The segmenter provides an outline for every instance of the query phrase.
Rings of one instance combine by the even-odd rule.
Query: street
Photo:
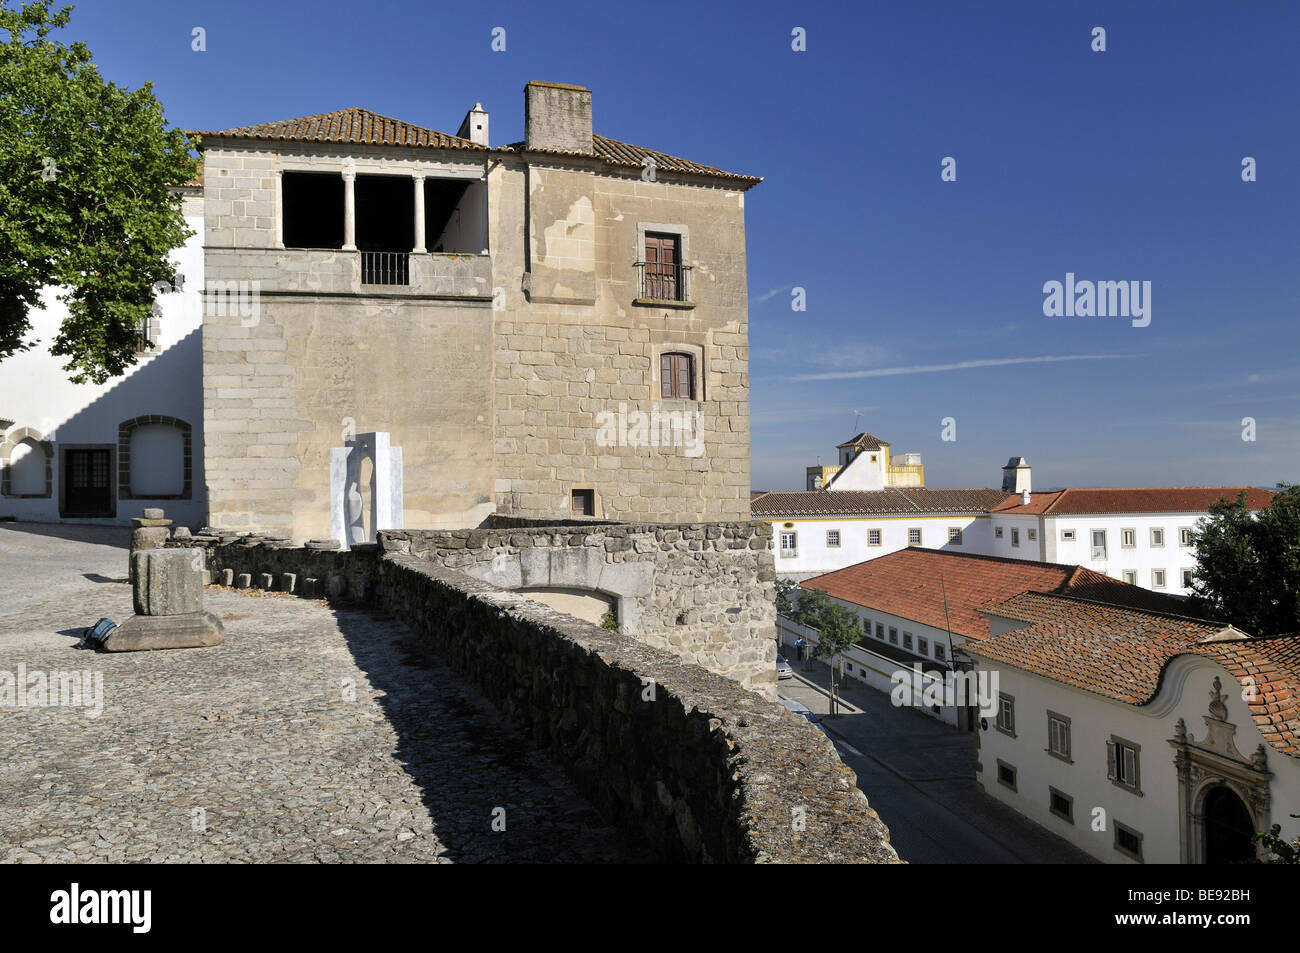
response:
[[[780,697],[798,701],[817,713],[845,763],[858,774],[858,785],[891,831],[891,841],[903,859],[912,863],[1096,863],[1094,859],[982,792],[974,779],[975,734],[961,732],[914,710],[893,707],[888,696],[850,679],[842,686],[840,716],[829,719],[829,667],[817,661],[808,668],[794,658],[789,659],[796,675],[779,683]]]

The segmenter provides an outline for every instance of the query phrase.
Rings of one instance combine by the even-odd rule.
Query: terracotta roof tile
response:
[[[873,450],[878,450],[890,445],[887,441],[883,441],[865,432],[860,432],[848,441],[844,443],[837,445],[837,449],[860,446],[864,449]]]
[[[1152,612],[1081,599],[1061,593],[1026,592],[986,608],[984,612],[1030,623],[1026,626],[962,649],[980,658],[1026,670],[1078,688],[1135,705],[1145,704],[1156,694],[1165,665],[1175,655],[1199,648],[1207,639],[1226,636],[1245,639],[1245,635],[1218,622],[1207,622],[1169,613]]]
[[[876,491],[823,490],[807,491],[773,491],[755,501],[751,511],[754,518],[775,518],[805,516],[841,516],[887,514],[928,513],[985,513],[1004,498],[1003,492],[987,489],[958,489],[890,488]]]
[[[1270,746],[1291,757],[1300,757],[1300,634],[1243,641],[1219,642],[1196,646],[1193,650],[1218,662],[1244,685],[1253,683],[1253,697],[1247,699],[1253,721]]]
[[[1268,507],[1276,494],[1272,491],[1246,487],[1175,487],[1171,488],[1068,488],[1063,490],[1031,493],[1030,504],[1022,506],[1019,494],[1008,496],[991,511],[998,513],[1041,515],[1058,515],[1207,512],[1210,505],[1223,497],[1234,501],[1244,489],[1247,493],[1247,506],[1253,510]]]
[[[981,610],[1028,591],[1084,593],[1116,605],[1175,610],[1181,606],[1178,600],[1129,585],[1082,567],[912,547],[801,582],[800,587],[820,589],[837,598],[943,629],[950,619],[952,632],[975,641],[989,638],[989,620]],[[944,604],[945,590],[947,598],[947,617]]]
[[[307,142],[358,145],[382,145],[445,149],[488,151],[487,147],[475,144],[468,140],[381,115],[366,109],[353,108],[287,120],[213,131],[189,133],[200,137],[295,142]]]
[[[742,184],[746,190],[762,181],[761,177],[729,172],[657,151],[593,134],[593,149],[590,154],[569,151],[528,149],[523,141],[500,147],[500,151],[533,154],[595,158],[615,167],[642,169],[646,158],[652,159],[656,171],[695,175],[731,180]]]

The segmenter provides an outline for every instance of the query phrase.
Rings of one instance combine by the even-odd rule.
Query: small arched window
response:
[[[666,352],[661,355],[661,398],[695,399],[694,375],[694,360],[692,355],[680,352]]]

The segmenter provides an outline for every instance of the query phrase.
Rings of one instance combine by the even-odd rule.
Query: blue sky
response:
[[[88,43],[107,78],[132,87],[152,79],[173,123],[189,128],[221,128],[359,106],[453,133],[475,100],[490,110],[494,145],[522,138],[523,83],[539,78],[590,87],[598,133],[767,179],[747,199],[754,488],[802,488],[803,470],[859,428],[924,457],[928,486],[996,486],[1007,457],[1023,454],[1034,467],[1035,486],[1255,484],[1300,480],[1300,99],[1300,4],[1290,2],[876,3],[616,4],[446,4],[419,2],[93,0],[78,5],[70,33]],[[1043,316],[1043,283],[1082,279],[1151,281],[1151,324],[1139,329],[1123,318]],[[957,159],[957,181],[940,182],[940,161]],[[1241,161],[1256,158],[1258,181],[1242,182]],[[191,51],[191,29],[206,29],[207,51]],[[806,289],[807,311],[791,311],[793,287]],[[506,52],[491,51],[492,29],[506,28]],[[956,418],[956,441],[940,440],[944,417]],[[794,27],[806,29],[807,51],[790,49]],[[1242,441],[1242,417],[1256,419],[1256,441]],[[1106,29],[1106,52],[1090,49],[1096,26]]]

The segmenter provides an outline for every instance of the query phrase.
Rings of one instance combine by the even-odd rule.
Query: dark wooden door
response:
[[[1205,800],[1204,817],[1206,849],[1205,862],[1209,864],[1240,863],[1254,858],[1256,853],[1253,843],[1254,826],[1249,813],[1239,797],[1230,789],[1220,786],[1209,792]]]
[[[111,451],[107,449],[70,449],[65,452],[64,496],[64,516],[111,517],[115,514],[111,492]]]

